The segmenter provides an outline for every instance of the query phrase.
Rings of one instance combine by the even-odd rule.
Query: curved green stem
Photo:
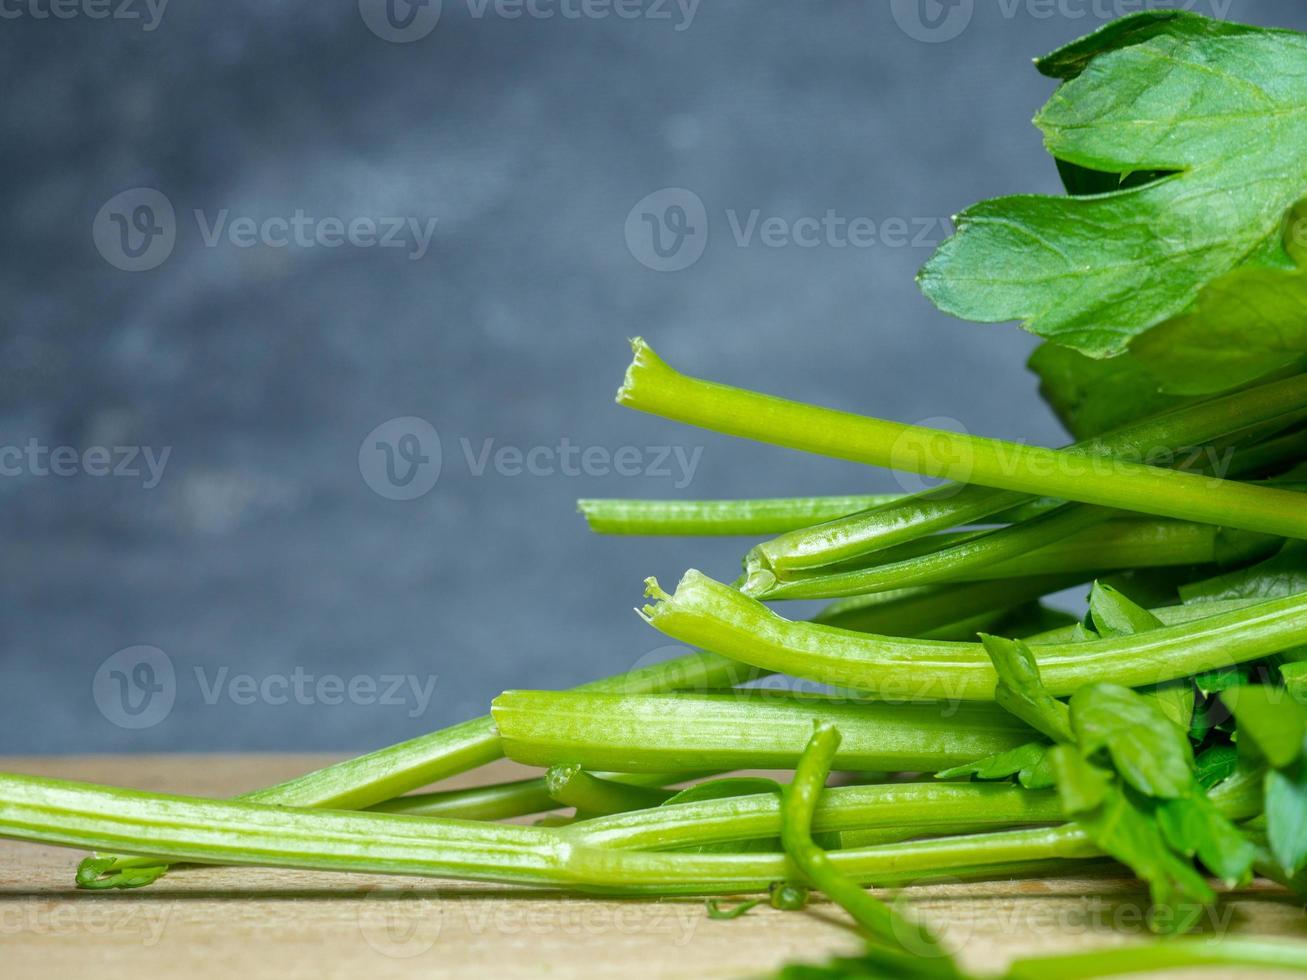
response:
[[[784,790],[781,803],[781,839],[785,851],[807,881],[847,911],[869,936],[907,955],[922,955],[945,960],[949,956],[933,935],[921,925],[905,919],[890,906],[871,895],[855,882],[839,872],[825,851],[818,847],[812,836],[813,817],[841,741],[839,730],[828,724],[818,723],[797,765],[793,780]]]
[[[846,631],[823,625],[785,620],[756,601],[693,570],[686,573],[673,597],[667,595],[651,582],[648,593],[659,601],[645,607],[644,615],[655,628],[683,642],[699,644],[757,666],[893,699],[992,700],[997,677],[980,644],[902,639]],[[1054,695],[1068,695],[1089,682],[1108,681],[1132,687],[1146,686],[1263,657],[1307,642],[1307,597],[1306,593],[1254,604],[1241,609],[1136,635],[1090,641],[1040,645],[1038,652],[1045,687]]]
[[[574,807],[578,814],[610,814],[656,807],[676,794],[676,791],[627,783],[595,776],[575,763],[551,766],[546,774],[545,779],[551,797],[560,805]],[[667,782],[675,781],[669,776]]]

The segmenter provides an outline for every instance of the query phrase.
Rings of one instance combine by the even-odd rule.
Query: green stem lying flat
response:
[[[931,477],[948,477],[995,488],[1295,538],[1307,538],[1307,509],[1300,494],[1150,466],[1117,458],[1079,454],[923,428],[790,401],[685,376],[665,365],[643,341],[635,340],[633,358],[617,402],[642,411],[729,434],[826,456],[914,472]]]
[[[597,893],[691,895],[760,892],[787,874],[783,854],[655,853],[592,847],[575,842],[566,827],[557,829],[360,812],[284,808],[235,800],[211,801],[0,773],[0,837],[61,846],[146,853],[168,861],[443,877],[570,888]],[[838,870],[862,882],[888,885],[937,877],[979,879],[1051,872],[1060,860],[1096,858],[1101,853],[1074,827],[1064,826],[895,844],[832,853]]]
[[[823,522],[901,499],[901,495],[883,494],[878,495],[728,500],[660,500],[582,499],[576,503],[592,531],[600,534],[666,536],[730,536],[775,534]]]
[[[1114,570],[1233,563],[1269,554],[1282,539],[1189,522],[1165,520],[1119,520],[1104,522],[1104,509],[1073,505],[1032,520],[977,536],[967,536],[958,544],[918,557],[861,568],[804,571],[780,581],[759,566],[750,565],[742,591],[761,600],[832,598],[863,595],[902,587],[1058,575],[1088,579]]]
[[[516,781],[458,789],[406,795],[366,808],[371,812],[379,812],[478,820],[502,820],[556,809],[561,805],[550,793],[545,777],[537,777]],[[610,774],[614,780],[634,786],[660,786],[694,778],[702,774]]]
[[[1059,823],[1063,817],[1060,802],[1052,791],[1031,791],[1012,784],[915,782],[829,788],[822,797],[812,821],[816,832],[897,830],[908,836],[938,835],[957,823],[969,826],[971,833],[1008,826]],[[593,846],[654,850],[777,837],[781,829],[780,799],[774,792],[664,805],[656,808],[596,818],[571,825],[573,836]]]
[[[492,715],[500,731],[505,753],[515,761],[542,766],[573,762],[590,769],[637,772],[694,769],[793,768],[809,736],[814,718],[837,724],[845,737],[836,765],[845,770],[933,772],[1011,749],[1032,740],[1031,729],[995,705],[964,705],[947,708],[932,704],[901,705],[776,694],[762,691],[737,691],[721,694],[625,696],[590,693],[509,690],[492,702]]]
[[[691,569],[682,580],[674,596],[667,596],[651,581],[648,594],[660,600],[644,609],[644,615],[658,630],[680,641],[707,647],[757,666],[894,700],[992,700],[997,675],[980,644],[901,639],[847,631],[812,623],[797,623],[783,619],[758,602]],[[1106,681],[1132,687],[1151,685],[1263,657],[1307,642],[1307,597],[1306,593],[1260,603],[1187,623],[1127,636],[1078,643],[1044,644],[1038,648],[1040,667],[1045,686],[1054,695],[1069,695],[1085,684]]]

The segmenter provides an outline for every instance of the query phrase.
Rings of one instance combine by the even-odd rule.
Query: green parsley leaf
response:
[[[1307,192],[1307,35],[1214,22],[1192,16],[1140,18],[1120,23],[1040,62],[1045,73],[1066,79],[1036,119],[1050,153],[1060,161],[1103,174],[1166,173],[1149,183],[1091,196],[1017,196],[982,202],[959,215],[958,233],[941,247],[919,276],[924,293],[943,311],[984,323],[1018,319],[1032,332],[1095,358],[1119,355],[1151,328],[1188,314],[1195,322],[1172,325],[1164,357],[1151,357],[1144,367],[1189,391],[1228,387],[1298,355],[1297,335],[1222,342],[1222,365],[1192,376],[1191,362],[1177,363],[1176,333],[1210,349],[1204,332],[1235,303],[1253,301],[1247,289],[1266,285],[1254,271],[1288,278],[1299,274],[1282,241],[1286,216]],[[1240,319],[1247,331],[1289,321],[1289,312],[1279,307]]]
[[[1070,742],[1075,739],[1071,731],[1068,706],[1048,694],[1042,683],[1034,655],[1024,642],[983,634],[979,635],[999,677],[994,698],[1003,708],[1055,741]]]
[[[1285,872],[1291,876],[1307,865],[1307,764],[1300,760],[1287,770],[1271,770],[1266,776],[1265,795],[1265,809],[1268,837],[1272,853]]]
[[[1237,722],[1240,740],[1251,740],[1270,765],[1278,769],[1290,766],[1303,754],[1304,740],[1307,736],[1307,707],[1295,700],[1286,689],[1262,685],[1245,685],[1229,689],[1222,694],[1222,701],[1230,708]]]
[[[981,780],[993,780],[1004,779],[1016,775],[1020,784],[1027,789],[1044,789],[1054,785],[1047,757],[1049,746],[1041,742],[1031,742],[1008,751],[987,757],[976,762],[947,769],[936,774],[936,778],[947,779],[969,775]]]
[[[1082,752],[1087,755],[1105,748],[1118,771],[1131,786],[1147,796],[1170,799],[1187,796],[1193,784],[1193,757],[1186,731],[1169,718],[1155,702],[1127,688],[1110,684],[1095,684],[1080,689],[1070,701],[1071,724]]]
[[[1128,356],[1099,360],[1053,343],[1043,343],[1030,357],[1028,367],[1039,376],[1041,395],[1075,439],[1083,441],[1107,433],[1137,420],[1176,407],[1184,400],[1161,392],[1161,382],[1143,368],[1135,358]]]

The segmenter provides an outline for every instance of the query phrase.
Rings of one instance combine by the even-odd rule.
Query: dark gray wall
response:
[[[433,31],[403,44],[388,42],[378,3],[172,2],[151,31],[139,20],[93,18],[94,0],[58,20],[10,1],[0,25],[2,147],[0,477],[0,751],[366,748],[477,714],[504,687],[563,686],[624,669],[664,645],[632,612],[646,574],[673,580],[690,565],[731,577],[744,542],[603,539],[589,535],[572,510],[575,497],[780,495],[894,489],[893,476],[691,431],[614,406],[630,334],[646,335],[670,361],[695,373],[819,403],[911,420],[959,419],[972,431],[1050,443],[1061,438],[1022,363],[1033,342],[1015,328],[950,322],[919,297],[912,280],[947,215],[983,196],[1058,188],[1029,119],[1051,90],[1028,59],[1097,25],[1113,0],[959,0],[933,35],[906,2],[705,0],[690,19],[676,3],[626,2],[637,18],[502,16],[516,8],[448,0]],[[660,272],[637,201],[670,186],[654,207],[702,201],[708,232],[702,256],[682,270]],[[887,235],[868,245],[819,232],[813,246],[737,243],[731,226],[757,218],[871,218]],[[473,471],[462,440],[477,453],[495,447],[594,447],[586,475]],[[308,238],[355,222],[352,244],[238,245],[247,222],[311,216]],[[435,460],[402,487],[388,481],[377,439],[432,457],[431,436],[389,419],[424,418],[440,435],[440,479],[421,497]],[[427,251],[373,245],[358,219],[436,219]],[[1239,19],[1307,27],[1302,4],[1234,1],[1214,7]],[[651,473],[659,445],[702,454],[689,482]],[[170,451],[159,481],[112,447]],[[600,474],[596,463],[625,445],[632,475]],[[104,463],[95,446],[141,476],[95,476]],[[690,209],[695,235],[668,262],[687,263],[705,224]],[[540,0],[537,10],[581,10],[581,0]]]

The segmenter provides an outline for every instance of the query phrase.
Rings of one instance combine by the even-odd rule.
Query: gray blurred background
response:
[[[1034,342],[1015,328],[951,322],[920,298],[912,279],[956,209],[998,193],[1059,190],[1030,118],[1052,89],[1028,60],[1142,3],[1107,0],[702,0],[538,0],[534,7],[469,0],[413,7],[400,0],[170,2],[75,0],[57,19],[46,0],[22,0],[0,17],[3,329],[0,333],[0,752],[368,749],[478,714],[505,687],[564,687],[658,657],[665,642],[632,613],[647,574],[673,582],[687,566],[730,578],[748,541],[608,539],[588,534],[573,505],[582,496],[716,497],[893,491],[894,475],[692,431],[614,406],[630,335],[645,335],[671,363],[696,374],[846,409],[1050,444],[1062,439],[1023,363]],[[1237,19],[1307,28],[1301,3],[1200,0],[1198,8]]]

